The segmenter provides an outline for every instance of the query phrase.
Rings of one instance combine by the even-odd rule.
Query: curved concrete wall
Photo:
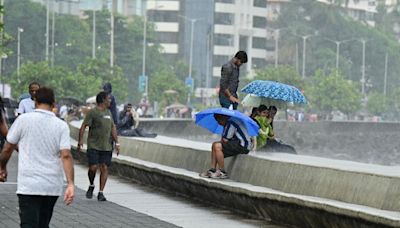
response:
[[[400,164],[400,139],[400,123],[378,122],[380,123],[366,122],[337,122],[331,121],[309,122],[297,122],[275,121],[274,125],[276,135],[286,143],[294,146],[299,154],[347,160],[386,165],[395,165]],[[208,131],[195,125],[192,120],[180,120],[176,119],[166,120],[150,120],[143,119],[140,123],[141,127],[149,131],[158,133],[162,135],[210,142],[215,140]]]
[[[299,206],[309,208],[318,208],[319,213],[336,213],[376,224],[385,224],[389,226],[400,226],[400,205],[398,201],[400,197],[400,167],[393,167],[363,164],[354,162],[335,160],[296,155],[270,153],[272,154],[261,154],[243,155],[226,159],[226,167],[231,180],[257,187],[272,189],[279,192],[271,198],[285,204],[293,204],[290,208]],[[120,137],[121,149],[121,154],[130,157],[171,167],[178,168],[198,173],[207,169],[210,163],[210,144],[161,136],[154,139]],[[71,137],[77,139],[79,123],[71,123]],[[279,216],[270,211],[263,217],[272,217],[279,220]],[[235,192],[235,186],[225,187]],[[241,208],[249,208],[244,201]],[[295,218],[299,221],[303,218]],[[289,196],[284,194],[294,194]],[[253,193],[245,192],[252,195]],[[126,165],[124,161],[120,161]]]

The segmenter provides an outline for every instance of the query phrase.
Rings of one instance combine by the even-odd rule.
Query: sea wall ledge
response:
[[[239,156],[232,159],[227,159],[226,168],[230,176],[230,180],[218,180],[206,179],[198,177],[198,173],[208,168],[210,156],[210,144],[161,136],[154,139],[120,137],[121,149],[121,156],[115,157],[111,172],[120,176],[156,186],[183,195],[212,203],[218,202],[225,207],[243,214],[300,227],[400,227],[400,176],[400,168],[365,164],[360,163],[287,154],[255,154]],[[71,130],[72,145],[76,146],[77,133],[81,122],[71,122],[70,126]],[[78,158],[84,159],[85,155]]]

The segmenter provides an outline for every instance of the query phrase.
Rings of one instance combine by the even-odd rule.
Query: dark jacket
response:
[[[232,60],[222,66],[221,70],[220,87],[219,96],[225,96],[224,92],[227,88],[233,96],[237,98],[238,98],[237,93],[237,91],[239,83],[239,68],[238,66],[234,64],[233,60]]]

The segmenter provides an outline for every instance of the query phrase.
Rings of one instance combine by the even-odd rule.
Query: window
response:
[[[161,43],[177,43],[178,41],[178,33],[174,32],[158,32],[157,38],[158,36],[158,41]]]
[[[256,28],[266,28],[267,24],[267,21],[265,17],[254,16],[253,19],[253,27]]]
[[[267,6],[267,0],[254,0],[253,6],[256,7],[266,8]]]
[[[214,37],[214,44],[216,45],[229,46],[233,46],[234,38],[234,36],[229,34],[215,34]]]
[[[265,49],[266,45],[266,40],[265,38],[253,37],[253,41],[252,46],[254,48],[261,49]]]
[[[235,0],[215,0],[216,3],[229,3],[234,4],[235,2]]]
[[[148,10],[147,13],[148,17],[150,21],[159,22],[177,22],[178,20],[178,14],[172,13],[168,11],[162,11]]]
[[[229,25],[233,25],[234,23],[234,15],[230,13],[215,13],[215,24]]]

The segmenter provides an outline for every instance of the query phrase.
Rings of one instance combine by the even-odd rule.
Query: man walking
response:
[[[221,71],[220,87],[219,94],[219,100],[222,107],[228,108],[232,105],[234,110],[236,110],[239,102],[240,102],[238,98],[237,91],[239,83],[239,69],[242,64],[247,63],[247,55],[245,51],[238,51],[235,55],[230,61],[222,66]]]
[[[36,82],[33,82],[29,84],[29,91],[30,97],[24,99],[20,101],[19,106],[17,111],[18,115],[25,114],[23,113],[28,113],[34,111],[35,107],[35,103],[34,101],[35,95],[37,91],[40,87],[40,84]]]
[[[111,98],[107,92],[103,91],[97,94],[96,99],[97,106],[88,112],[82,124],[79,132],[78,151],[79,152],[83,144],[83,136],[86,128],[89,127],[89,131],[87,141],[87,155],[89,168],[88,171],[88,176],[90,185],[86,193],[87,198],[92,198],[94,189],[95,188],[94,181],[98,167],[100,170],[100,188],[97,197],[98,201],[106,201],[103,191],[108,177],[108,168],[111,164],[112,153],[113,149],[113,142],[115,142],[117,156],[119,153],[119,146],[116,128],[113,121],[112,115],[109,109]]]
[[[251,149],[253,149],[254,143],[252,138],[248,133],[247,129],[241,121],[235,119],[225,115],[219,114],[214,114],[214,118],[215,118],[219,125],[224,126],[223,134],[221,140],[213,143],[211,153],[211,168],[208,170],[200,174],[201,177],[223,179],[229,178],[224,168],[224,158],[241,154],[248,154]]]
[[[18,144],[19,149],[18,158],[18,169],[17,192],[19,202],[20,218],[20,223],[21,227],[48,227],[52,216],[54,206],[58,197],[63,193],[64,176],[64,172],[67,180],[67,187],[64,194],[64,202],[68,205],[73,202],[74,194],[74,176],[73,159],[70,152],[70,132],[67,124],[58,118],[51,112],[52,108],[55,104],[54,91],[48,88],[44,87],[37,90],[35,100],[36,106],[36,110],[18,117],[9,130],[7,137],[7,142],[0,155],[0,182],[5,182],[7,178],[7,171],[6,167],[12,153]]]

